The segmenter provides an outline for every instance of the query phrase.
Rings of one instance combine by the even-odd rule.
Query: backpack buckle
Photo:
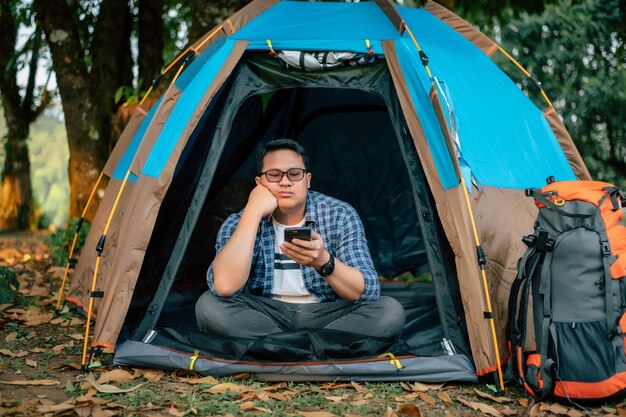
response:
[[[610,256],[611,252],[609,243],[607,242],[602,242],[602,252],[603,256],[607,257]]]
[[[522,241],[526,246],[531,247],[535,244],[536,239],[537,239],[535,235],[527,235],[522,238]]]

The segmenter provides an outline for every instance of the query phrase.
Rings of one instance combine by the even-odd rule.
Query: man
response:
[[[228,217],[218,232],[215,258],[207,273],[208,291],[201,296],[196,305],[197,321],[201,330],[235,337],[256,338],[275,333],[303,329],[334,329],[365,335],[397,339],[402,332],[405,316],[402,306],[393,298],[380,296],[380,285],[367,246],[363,228],[356,212],[349,204],[310,190],[311,174],[308,170],[308,159],[302,146],[290,139],[279,139],[265,145],[259,152],[256,184],[243,211]],[[312,225],[311,241],[295,239],[290,242],[283,241],[285,227]]]

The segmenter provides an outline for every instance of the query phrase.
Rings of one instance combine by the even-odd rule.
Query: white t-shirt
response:
[[[272,218],[275,237],[274,279],[271,292],[271,297],[281,301],[295,303],[314,303],[319,301],[315,296],[309,293],[305,286],[300,265],[282,253],[280,246],[284,241],[284,230],[288,227],[299,227],[304,225],[305,220],[294,226],[287,226],[279,223]]]

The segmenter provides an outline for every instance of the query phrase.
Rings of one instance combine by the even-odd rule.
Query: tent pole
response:
[[[87,211],[90,206],[96,191],[103,177],[104,172],[101,172],[93,188],[89,198],[78,221],[75,226],[75,231],[70,250],[68,255],[68,259],[65,270],[56,307],[55,314],[59,315],[60,311],[61,302],[63,298],[64,290],[67,280],[69,269],[75,265],[77,260],[73,259],[73,255],[81,228]]]
[[[529,78],[534,84],[548,105],[549,107],[553,107],[553,103],[552,103],[543,89],[541,83],[528,72],[522,65],[505,50],[499,45],[497,45],[497,49],[503,54],[519,69],[523,72],[525,76]]]
[[[90,326],[93,310],[94,298],[103,296],[102,292],[96,292],[97,277],[101,259],[102,251],[103,253],[107,233],[114,215],[122,193],[128,180],[131,171],[129,169],[126,173],[125,177],[121,185],[110,213],[102,235],[99,240],[96,249],[98,254],[96,260],[92,281],[86,326],[81,364],[81,372],[86,372],[86,360]]]
[[[438,119],[439,123],[450,154],[457,177],[463,190],[467,209],[470,219],[477,251],[477,259],[481,272],[486,305],[485,318],[489,320],[495,358],[496,362],[499,386],[501,392],[505,392],[504,386],[503,375],[495,327],[493,313],[486,276],[486,259],[480,243],[467,188],[457,160],[456,156],[453,152],[454,147],[449,145],[445,132],[447,128],[445,120]],[[432,88],[436,90],[436,85],[428,65],[429,60],[427,56],[422,50],[408,25],[403,21],[406,32],[408,33],[416,47],[421,61],[431,82]]]
[[[82,227],[86,213],[92,201],[96,191],[103,177],[104,172],[102,171],[99,176],[78,222],[75,227],[76,229],[71,246],[58,300],[56,306],[56,314],[59,314],[65,286],[66,285],[69,269],[76,264],[77,260],[72,258],[78,238],[79,233]],[[154,78],[149,88],[140,101],[138,106],[142,106],[145,101],[156,87],[163,76],[182,58],[189,59],[188,52],[193,51],[194,55],[198,55],[198,50],[216,34],[223,28],[223,24],[215,28],[196,48],[188,47],[184,52],[180,54],[164,69],[160,72],[158,76]],[[180,74],[182,70],[188,62],[180,67],[172,82],[173,83]]]
[[[129,168],[126,173],[113,205],[103,232],[96,247],[97,255],[92,282],[86,327],[81,365],[81,373],[86,371],[86,364],[87,350],[91,318],[93,311],[94,298],[100,298],[105,295],[101,292],[96,292],[97,277],[101,259],[102,252],[103,252],[107,234],[121,196],[132,170]],[[169,85],[173,85],[186,66],[196,57],[196,50],[190,50],[178,58],[183,57],[183,62]],[[171,68],[171,64],[167,69]]]

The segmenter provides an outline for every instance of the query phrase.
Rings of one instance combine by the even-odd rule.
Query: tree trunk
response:
[[[147,90],[153,80],[159,73],[163,65],[164,34],[163,13],[163,0],[139,0],[138,29],[138,57],[139,77],[142,81],[141,90]]]
[[[22,102],[17,81],[17,68],[14,59],[17,36],[17,24],[11,9],[10,0],[0,0],[0,7],[0,69],[0,95],[8,130],[4,147],[5,151],[5,159],[0,182],[0,230],[9,230],[13,229],[26,230],[30,228],[34,213],[30,171],[29,153],[26,141],[32,116],[32,111],[30,107],[32,102],[32,86],[27,86],[26,98]],[[38,59],[39,42],[35,41],[31,63],[31,75],[35,72]]]
[[[112,126],[117,107],[114,101],[115,92],[120,86],[132,86],[132,59],[130,47],[131,24],[132,20],[127,0],[106,0],[102,1],[90,48],[93,65],[89,72],[79,36],[79,29],[73,18],[75,3],[68,4],[67,0],[34,0],[34,7],[48,41],[62,101],[70,155],[68,171],[70,186],[70,217],[81,216],[93,188],[115,142]],[[100,201],[97,197],[89,207],[85,217],[91,220]]]
[[[84,58],[77,27],[72,17],[73,13],[66,0],[34,0],[34,7],[41,25],[46,36],[51,53],[64,113],[70,156],[68,169],[70,186],[70,217],[80,216],[86,204],[93,186],[104,163],[109,146],[107,140],[102,137],[95,122],[95,110],[89,86],[88,73]]]

